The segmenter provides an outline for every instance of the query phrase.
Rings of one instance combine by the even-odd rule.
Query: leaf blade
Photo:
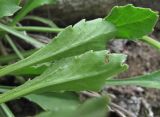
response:
[[[122,6],[117,6],[113,8],[111,12],[105,19],[110,22],[116,25],[118,32],[117,37],[120,38],[125,38],[130,39],[141,38],[143,36],[147,35],[153,31],[153,28],[158,20],[158,13],[153,11],[152,10],[148,8],[134,7],[133,5],[129,4],[130,5]]]
[[[157,72],[148,73],[148,74],[135,77],[131,78],[127,78],[123,80],[108,80],[106,81],[106,85],[136,85],[149,88],[155,88],[160,89],[160,71],[155,71]]]
[[[0,103],[26,95],[30,93],[36,92],[40,90],[41,92],[56,91],[72,91],[91,90],[98,90],[102,88],[104,84],[106,79],[115,75],[127,69],[127,68],[126,64],[122,64],[126,58],[126,56],[121,54],[108,54],[107,57],[109,61],[109,63],[105,63],[106,51],[100,51],[96,52],[90,51],[83,54],[75,57],[71,57],[63,59],[60,60],[56,62],[46,70],[43,74],[36,78],[27,82],[23,85],[20,86],[1,95],[0,96]]]
[[[5,16],[11,16],[22,7],[18,6],[18,4],[20,0],[0,0],[0,18],[4,17]]]
[[[95,19],[97,20],[87,21],[83,20],[78,23],[72,27],[70,26],[65,29],[60,33],[59,33],[57,37],[54,38],[54,40],[43,48],[36,52],[32,55],[14,64],[12,64],[0,70],[0,76],[2,76],[23,68],[29,66],[33,65],[40,62],[45,62],[52,61],[66,57],[72,56],[84,53],[85,52],[91,50],[104,50],[105,48],[105,43],[107,39],[109,39],[113,38],[116,32],[116,30],[114,26],[110,23],[102,19]]]
[[[109,102],[108,98],[106,97],[100,97],[96,98],[90,99],[85,102],[83,103],[85,104],[80,105],[77,109],[73,111],[74,110],[66,111],[59,111],[55,112],[51,111],[42,113],[36,116],[37,117],[49,117],[53,116],[60,117],[82,117],[80,116],[87,117],[105,117],[108,110],[107,105]]]
[[[52,92],[46,92],[48,93],[32,94],[25,96],[25,98],[32,102],[33,102],[39,105],[43,110],[48,111],[53,111],[60,110],[58,111],[69,110],[74,110],[82,103],[79,100],[79,99],[78,95],[75,94],[71,92],[58,93]]]

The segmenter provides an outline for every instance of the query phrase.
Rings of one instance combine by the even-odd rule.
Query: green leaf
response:
[[[23,76],[37,76],[43,73],[51,64],[51,62],[46,62],[48,63],[44,63],[36,65],[26,67],[22,69],[16,71],[10,74],[10,75]]]
[[[104,50],[102,51],[95,52],[91,51],[87,52],[84,54],[77,56],[62,59],[54,63],[41,75],[32,80],[31,80],[20,86],[1,95],[0,96],[0,103],[8,101],[28,94],[31,93],[39,91],[42,93],[42,92],[55,91],[73,91],[92,90],[96,90],[96,91],[101,89],[105,83],[105,80],[127,69],[127,65],[122,63],[126,60],[126,56],[122,54],[107,54],[107,51]]]
[[[27,0],[27,1],[23,7],[14,18],[12,23],[10,24],[14,25],[22,19],[23,19],[23,17],[27,15],[29,12],[38,7],[48,4],[53,4],[57,1],[55,0],[38,0],[38,3],[37,0]]]
[[[135,77],[131,78],[127,78],[123,80],[108,80],[106,81],[106,85],[112,85],[110,86],[117,85],[138,85],[144,87],[151,88],[155,88],[160,89],[160,71],[156,71],[156,72],[149,73],[145,75]]]
[[[0,18],[4,17],[5,16],[11,16],[22,7],[18,6],[19,0],[0,0]]]
[[[126,38],[130,39],[141,38],[143,36],[147,35],[153,31],[153,27],[154,27],[158,19],[158,12],[155,12],[148,8],[134,7],[135,6],[128,4],[130,5],[122,6],[117,6],[113,8],[111,12],[105,19],[110,22],[114,24],[117,28],[118,32],[117,37],[120,38]]]
[[[36,103],[37,104],[41,107],[46,111],[58,111],[56,110],[60,111],[69,110],[74,110],[79,106],[81,102],[79,101],[79,97],[75,93],[67,92],[63,93],[59,93],[47,92],[48,93],[32,94],[25,96],[25,98],[32,102]]]
[[[53,111],[41,113],[42,114],[35,116],[38,117],[53,117],[51,116],[60,117],[83,117],[81,116],[86,117],[106,117],[106,114],[108,110],[107,107],[108,101],[109,103],[108,98],[104,97],[97,97],[99,98],[95,98],[87,100],[85,103],[80,106],[75,110],[73,111],[74,110],[60,111]]]
[[[92,50],[104,50],[105,48],[105,44],[107,39],[112,39],[114,36],[116,32],[116,30],[114,26],[106,21],[102,19],[95,19],[97,20],[87,21],[83,20],[78,23],[72,27],[70,26],[66,28],[54,38],[52,42],[47,45],[43,48],[36,52],[32,55],[14,64],[12,64],[0,70],[0,76],[6,75],[17,70],[19,70],[25,67],[33,65],[37,63],[44,62],[52,61],[57,60],[62,58],[76,55],[81,54],[87,51]]]
[[[22,0],[13,0],[11,1],[15,1],[16,4],[19,5],[21,1]]]
[[[106,117],[106,114],[108,109],[107,105],[108,107],[108,102],[109,102],[107,97],[97,97],[99,98],[95,98],[88,100],[81,106],[80,107],[76,112],[72,114],[73,116],[71,117],[82,117],[81,115],[83,115],[83,117],[102,117]]]
[[[53,117],[51,116],[58,117],[65,117],[63,116],[68,117],[72,117],[71,114],[72,113],[73,113],[72,109],[71,111],[67,110],[68,111],[54,111],[56,112],[52,111],[49,111],[43,112],[39,114],[36,116],[34,117]]]

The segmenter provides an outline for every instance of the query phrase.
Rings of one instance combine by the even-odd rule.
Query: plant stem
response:
[[[5,64],[9,62],[18,60],[18,58],[16,54],[9,54],[11,55],[1,56],[0,57],[0,62],[1,64]],[[34,50],[24,51],[22,54],[22,56],[27,57],[31,55],[32,54],[38,50],[36,49],[32,49]]]
[[[3,93],[8,91],[16,87],[10,86],[4,86],[0,85],[0,93]]]
[[[8,54],[5,47],[4,46],[1,40],[0,43],[0,52],[3,56],[7,56]]]
[[[153,47],[158,48],[156,49],[160,50],[160,42],[159,42],[156,40],[148,36],[143,36],[141,40],[144,42],[145,42]]]
[[[45,45],[45,44],[38,41],[31,37],[29,37],[29,36],[19,32],[20,31],[15,30],[11,27],[3,24],[1,22],[0,25],[0,30],[1,28],[0,32],[1,30],[11,34],[17,37],[18,37],[23,40],[29,43],[38,48],[44,47]]]
[[[14,29],[21,31],[25,31],[23,30],[27,31],[40,32],[47,32],[58,33],[62,31],[64,29],[60,28],[54,28],[46,27],[42,27],[36,26],[38,27],[32,26],[24,26],[22,27],[14,27]]]
[[[31,16],[27,16],[22,19],[23,20],[31,20],[35,21],[40,22],[47,25],[51,27],[58,28],[57,26],[52,20],[45,18],[37,16],[33,16],[29,15]]]
[[[11,111],[5,103],[2,103],[0,106],[4,112],[6,116],[7,117],[15,117]]]
[[[12,40],[8,35],[5,35],[5,37],[8,42],[17,55],[20,59],[24,59],[23,55],[21,53],[16,46]]]

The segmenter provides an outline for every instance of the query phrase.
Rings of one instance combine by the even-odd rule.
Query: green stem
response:
[[[0,85],[0,93],[3,93],[8,91],[16,87],[10,86],[4,86]]]
[[[37,16],[27,16],[22,19],[23,20],[31,20],[35,21],[40,22],[47,25],[51,27],[57,28],[57,26],[52,20],[45,18]]]
[[[5,114],[6,116],[7,117],[15,117],[11,111],[5,103],[2,103],[0,106]]]
[[[143,36],[141,40],[144,42],[145,42],[153,47],[158,48],[156,49],[160,50],[160,42],[148,36]]]
[[[24,59],[23,55],[21,53],[16,46],[12,40],[8,35],[5,35],[5,37],[8,42],[17,55],[20,59]]]
[[[44,47],[46,45],[38,41],[31,37],[29,37],[29,36],[19,32],[20,31],[15,30],[11,27],[3,24],[1,22],[0,24],[0,28],[1,30],[9,33],[15,36],[20,38],[21,39],[29,43],[38,48]]]
[[[14,27],[14,29],[21,31],[27,31],[40,32],[47,32],[58,33],[62,31],[64,29],[60,28],[54,28],[46,27],[42,27],[36,26],[38,27],[32,26],[24,26],[22,27]]]
[[[18,60],[18,56],[15,54],[9,54],[11,55],[4,56],[0,56],[0,62],[1,64],[5,64],[12,61],[12,62]],[[31,55],[32,54],[38,50],[36,49],[32,49],[34,50],[24,51],[22,54],[22,56],[27,57]]]

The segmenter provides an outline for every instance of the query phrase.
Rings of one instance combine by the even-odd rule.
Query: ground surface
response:
[[[152,117],[154,116],[149,116],[149,113],[154,113],[155,116],[153,117],[159,117],[160,113],[159,111],[160,107],[160,102],[159,104],[160,98],[160,91],[155,89],[148,89],[139,87],[131,86],[124,86],[122,87],[114,87],[106,88],[108,89],[106,90],[115,95],[116,98],[112,100],[116,103],[117,103],[128,110],[129,110],[135,113],[138,117]],[[160,69],[160,55],[158,51],[153,48],[148,46],[149,45],[144,44],[141,42],[131,42],[117,41],[113,41],[110,45],[110,47],[113,51],[118,52],[122,52],[127,54],[128,55],[128,59],[127,62],[129,65],[130,66],[128,71],[120,75],[119,78],[123,78],[131,76],[135,76],[143,74],[147,72],[156,71],[154,70]],[[117,43],[122,43],[120,44],[124,45],[118,48],[115,45],[114,47],[115,43],[117,46]],[[144,116],[144,111],[150,111],[145,113],[148,113]],[[143,111],[140,110],[144,109],[143,110]]]

